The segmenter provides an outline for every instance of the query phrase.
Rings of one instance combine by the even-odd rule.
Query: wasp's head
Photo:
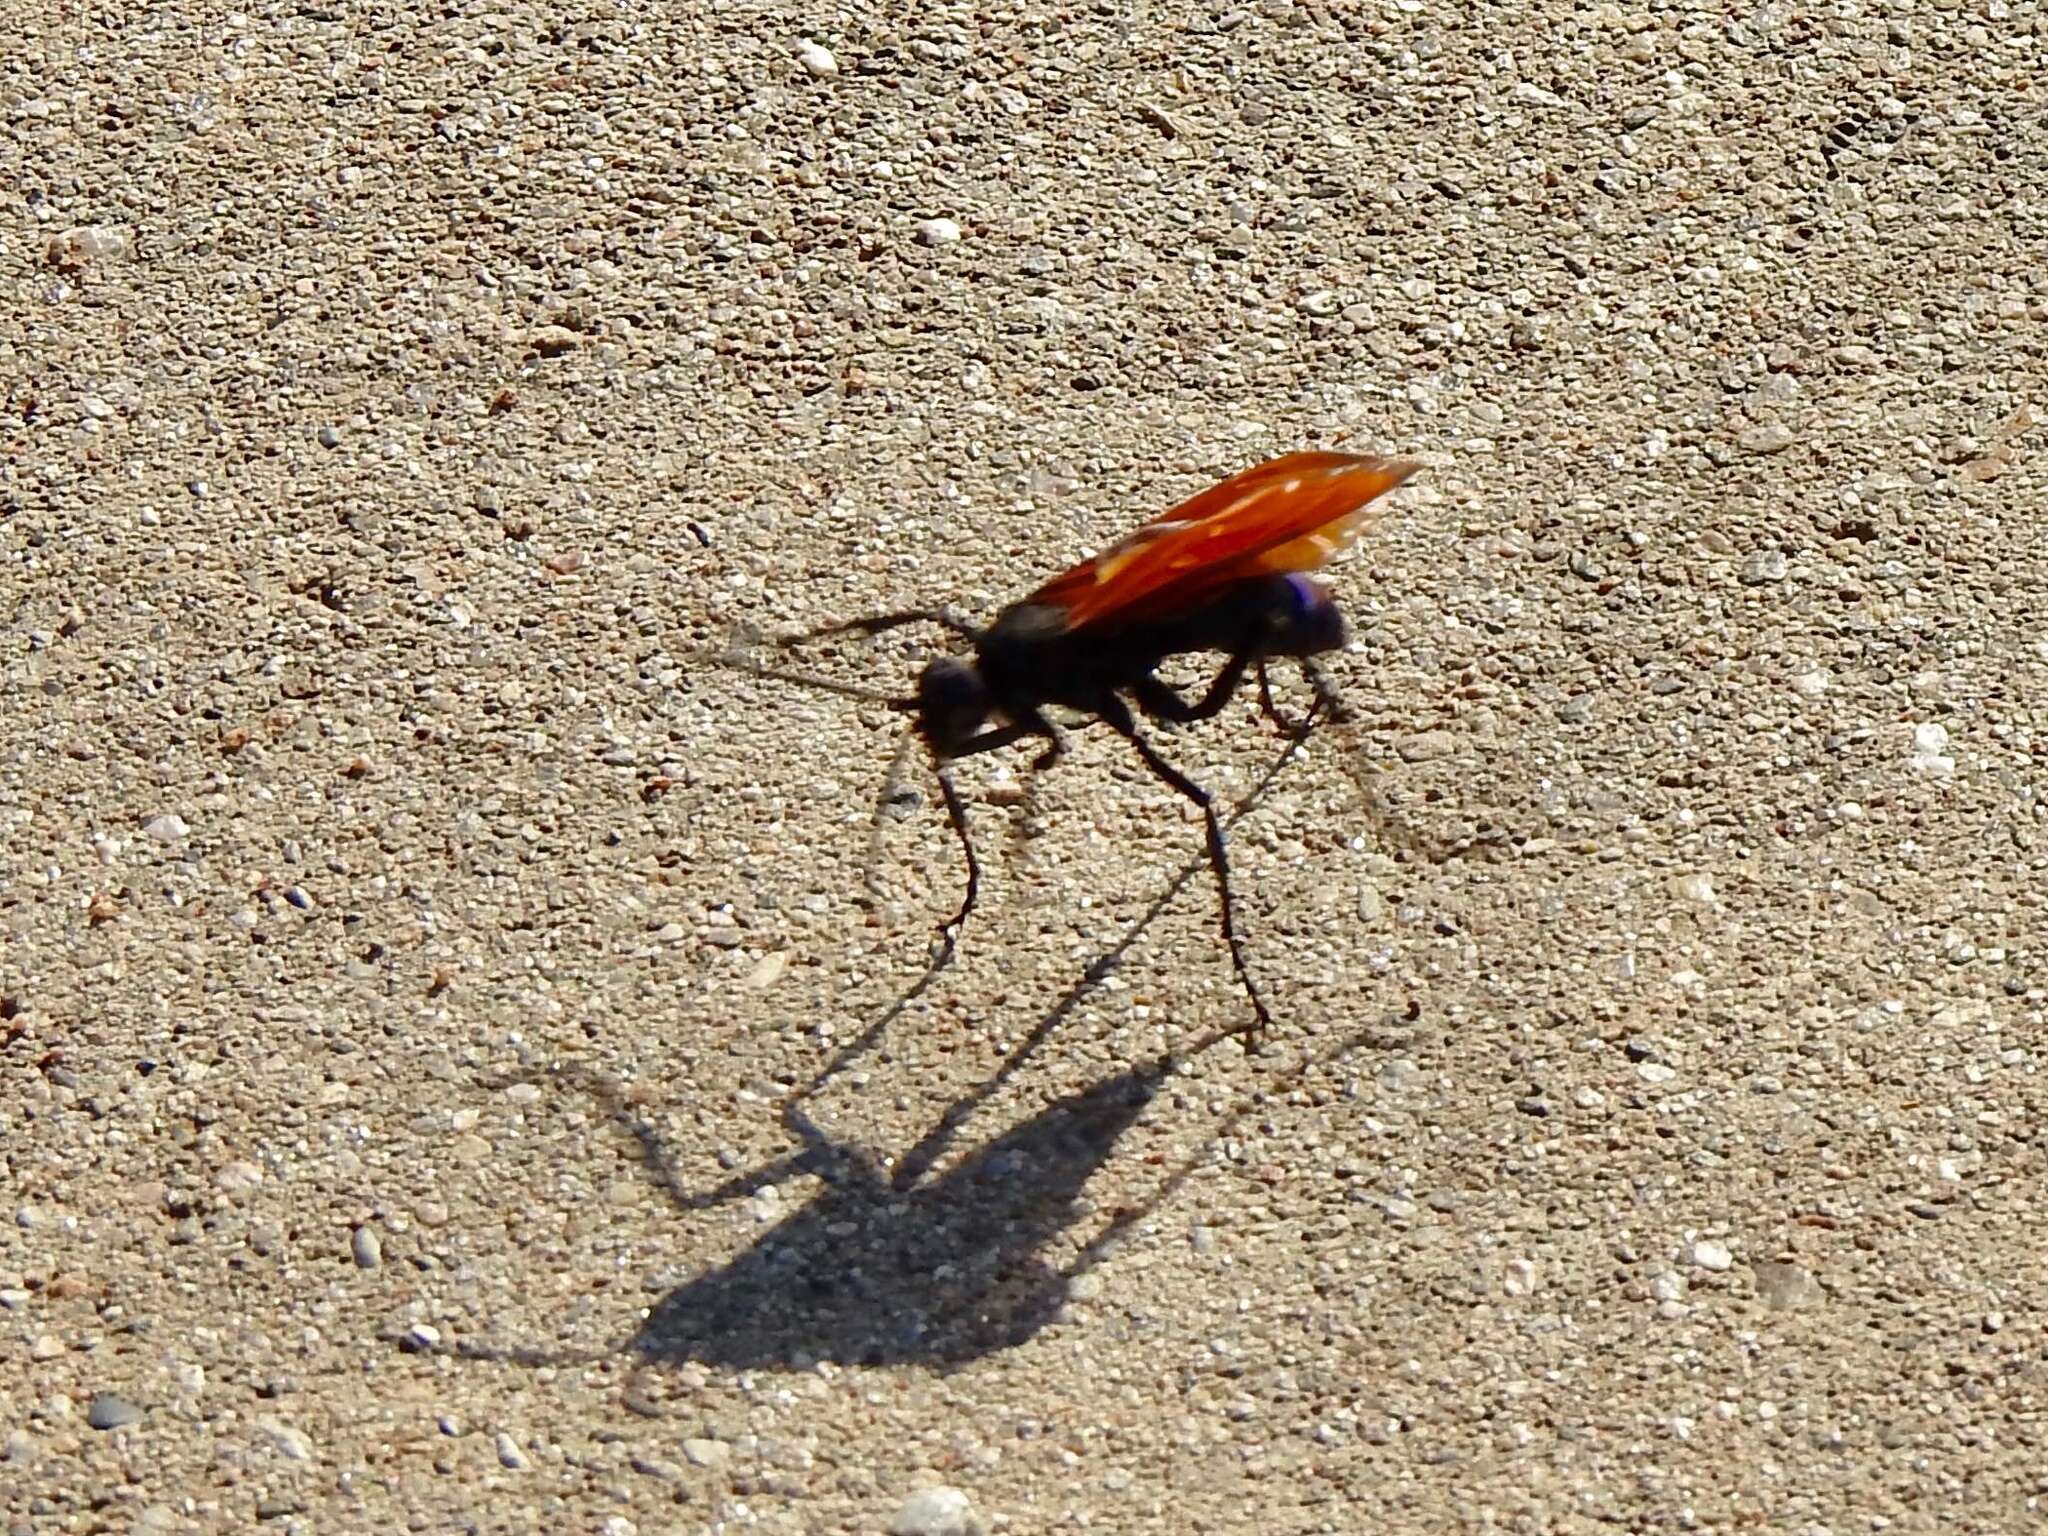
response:
[[[991,704],[988,686],[973,663],[947,656],[930,662],[920,675],[916,697],[916,712],[920,731],[938,757],[952,757],[981,730],[989,715]]]
[[[1334,600],[1321,584],[1303,575],[1287,575],[1273,582],[1269,620],[1272,637],[1264,648],[1269,655],[1303,657],[1341,648],[1347,641],[1345,622]]]

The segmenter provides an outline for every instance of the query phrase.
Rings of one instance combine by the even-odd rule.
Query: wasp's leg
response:
[[[1323,669],[1308,657],[1296,658],[1314,695],[1314,702],[1306,716],[1297,720],[1282,711],[1272,696],[1266,665],[1263,659],[1258,665],[1258,681],[1261,709],[1288,738],[1299,741],[1306,738],[1319,716],[1339,723],[1352,719],[1352,713]]]
[[[1233,655],[1218,674],[1200,701],[1191,704],[1155,676],[1148,674],[1132,686],[1132,695],[1146,715],[1171,723],[1190,723],[1208,719],[1220,712],[1236,693],[1254,660],[1249,652]]]
[[[1023,711],[1014,722],[984,730],[947,754],[949,760],[998,749],[1029,736],[1045,737],[1050,744],[1033,763],[1034,768],[1041,769],[1051,766],[1065,751],[1065,744],[1057,728],[1037,710]]]
[[[1242,944],[1236,929],[1234,903],[1223,829],[1210,793],[1163,758],[1144,738],[1128,708],[1115,699],[1102,716],[1111,727],[1130,741],[1155,775],[1195,804],[1204,815],[1208,857],[1218,890],[1222,932],[1230,951],[1233,966],[1252,1006],[1255,1018],[1248,1032],[1247,1050],[1272,1023],[1272,1016],[1248,968]]]
[[[944,765],[940,763],[935,770],[948,818],[962,849],[966,873],[965,888],[961,904],[954,916],[941,930],[941,950],[933,969],[945,966],[953,958],[959,933],[977,903],[980,884],[980,865],[973,846],[966,806]]]

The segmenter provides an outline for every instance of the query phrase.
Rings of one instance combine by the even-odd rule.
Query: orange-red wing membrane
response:
[[[1257,465],[1201,493],[1136,530],[1115,545],[1048,582],[1025,601],[1063,611],[1069,630],[1099,623],[1121,623],[1172,614],[1221,586],[1253,577],[1314,570],[1347,545],[1361,523],[1367,505],[1408,478],[1418,466],[1409,462],[1323,451],[1289,454]]]

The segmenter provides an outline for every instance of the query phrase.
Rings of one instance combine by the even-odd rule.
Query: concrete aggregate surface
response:
[[[1112,1532],[2027,1531],[2048,1502],[2048,811],[2048,18],[2017,0],[1770,0],[1732,5],[1338,3],[527,4],[15,4],[0,27],[0,730],[0,1530],[17,1531]],[[979,619],[1183,496],[1271,454],[1333,442],[1422,462],[1330,577],[1355,634],[1330,669],[1354,711],[1293,753],[1251,700],[1153,739],[1227,803],[1247,956],[1280,1021],[1252,1053],[1191,809],[1099,726],[1042,776],[1024,747],[959,764],[986,880],[951,967],[927,968],[963,873],[934,788],[887,704],[948,641],[928,627],[816,642],[776,661],[873,699],[747,669],[777,635],[922,603]]]

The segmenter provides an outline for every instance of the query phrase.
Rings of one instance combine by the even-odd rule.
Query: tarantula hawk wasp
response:
[[[1345,623],[1329,591],[1309,576],[1355,537],[1370,504],[1408,479],[1419,466],[1405,461],[1331,451],[1303,451],[1256,465],[1182,503],[1000,611],[988,628],[977,628],[939,609],[907,610],[828,626],[781,642],[786,646],[838,634],[874,634],[919,621],[943,626],[971,644],[973,655],[940,657],[925,665],[913,694],[893,697],[833,684],[834,690],[877,698],[906,715],[931,755],[950,822],[964,851],[967,875],[963,904],[943,930],[942,966],[978,899],[980,876],[964,803],[946,768],[950,762],[1036,737],[1047,742],[1033,766],[1047,769],[1066,748],[1045,707],[1060,706],[1099,721],[1129,741],[1151,773],[1200,808],[1231,962],[1253,1008],[1252,1038],[1272,1023],[1271,1013],[1247,965],[1237,926],[1224,834],[1211,794],[1162,756],[1139,727],[1139,714],[1170,725],[1206,720],[1225,708],[1249,674],[1256,674],[1265,713],[1297,737],[1342,705],[1312,658],[1346,643]],[[1301,722],[1282,720],[1267,685],[1266,662],[1282,657],[1301,663],[1316,700]],[[1184,698],[1155,674],[1166,658],[1193,652],[1221,652],[1227,660],[1199,700]],[[756,666],[754,670],[812,684],[818,679]]]

